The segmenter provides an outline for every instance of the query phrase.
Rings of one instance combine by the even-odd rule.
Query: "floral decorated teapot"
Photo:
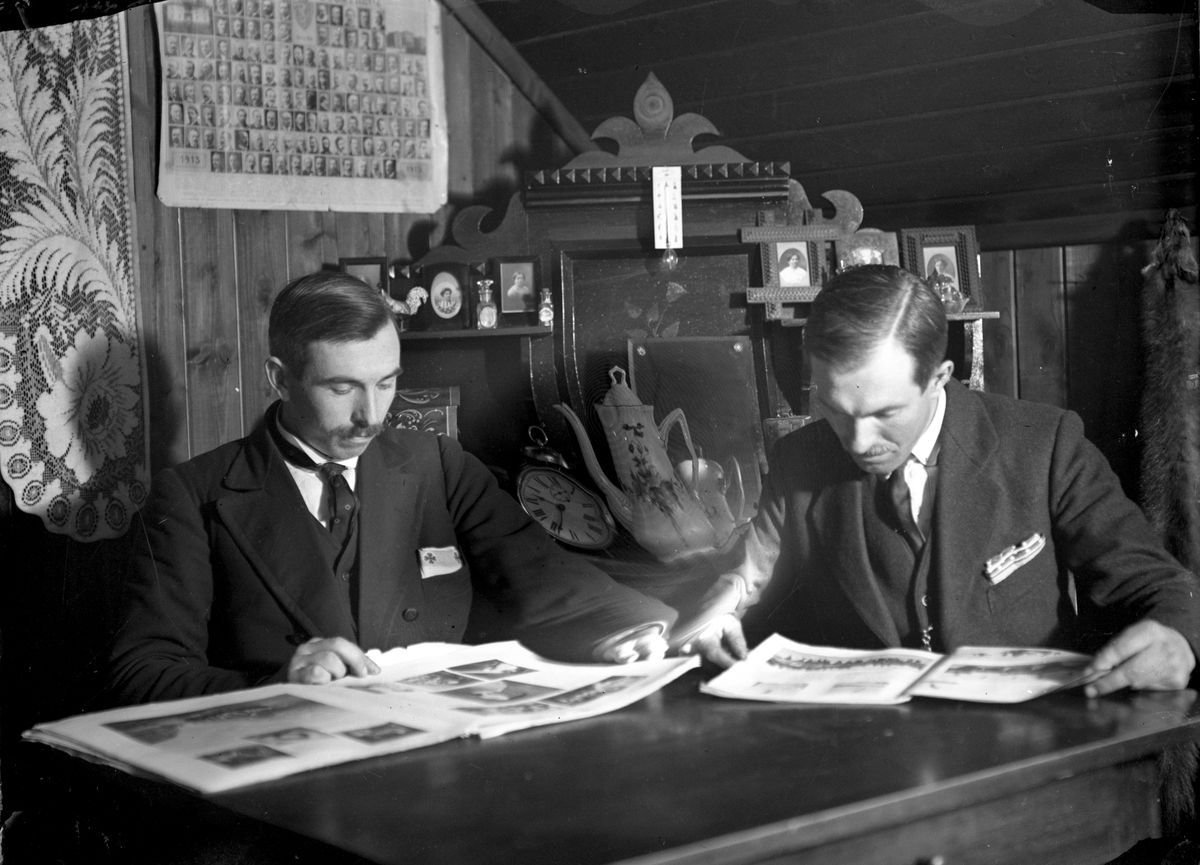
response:
[[[582,422],[567,405],[556,406],[572,426],[591,477],[606,496],[610,509],[640,545],[664,562],[719,548],[731,537],[735,522],[726,502],[709,501],[707,510],[731,515],[728,519],[711,520],[700,494],[702,488],[710,500],[715,488],[712,482],[721,466],[698,457],[682,409],[673,410],[656,426],[653,406],[642,405],[627,384],[625,371],[615,366],[609,373],[612,386],[595,409],[603,427],[621,487],[614,485],[600,468]],[[692,460],[681,463],[689,469],[681,474],[672,466],[665,445],[673,425],[679,424]],[[720,485],[718,494],[723,498],[724,486]]]

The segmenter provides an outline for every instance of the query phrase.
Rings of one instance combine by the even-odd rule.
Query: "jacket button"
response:
[[[413,622],[417,620],[419,616],[419,611],[415,608],[407,608],[402,613],[402,618],[407,622]]]
[[[343,572],[340,576],[343,582],[348,582],[350,577],[350,572]]]

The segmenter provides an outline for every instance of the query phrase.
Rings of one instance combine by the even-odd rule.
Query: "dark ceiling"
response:
[[[967,224],[992,227],[995,239],[1010,225],[1035,226],[1024,233],[1025,245],[1038,245],[1038,221],[1061,234],[1064,223],[1103,238],[1132,213],[1150,227],[1169,206],[1195,216],[1198,0],[474,0],[588,132],[611,116],[631,116],[634,93],[652,71],[673,96],[676,116],[692,111],[708,118],[722,134],[718,141],[757,161],[787,161],[813,201],[825,190],[847,189],[862,199],[867,223],[887,230],[905,226]],[[141,5],[144,0],[0,0],[0,29],[45,25]],[[469,0],[441,0],[453,9]]]
[[[1194,206],[1197,67],[1197,2],[1141,2],[1062,0],[501,0],[478,0],[479,6],[589,132],[611,115],[631,117],[634,93],[652,71],[673,96],[676,116],[693,111],[713,121],[725,143],[754,161],[787,161],[812,199],[829,189],[850,189],[864,202],[867,223],[884,229],[910,225],[997,224],[1068,218],[1113,223],[1115,215]]]

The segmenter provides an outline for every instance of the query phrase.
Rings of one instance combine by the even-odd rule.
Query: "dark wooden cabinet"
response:
[[[853,194],[835,189],[814,202],[790,175],[787,163],[753,163],[726,147],[692,148],[692,137],[711,130],[698,115],[670,116],[670,98],[652,76],[638,93],[634,112],[638,123],[618,117],[601,125],[596,135],[618,138],[619,153],[588,152],[559,169],[530,172],[502,216],[481,207],[466,208],[453,223],[453,241],[433,250],[414,265],[419,270],[453,263],[496,283],[496,259],[532,259],[537,285],[551,288],[556,317],[551,334],[501,326],[485,340],[420,333],[405,335],[405,386],[459,385],[463,391],[459,433],[465,446],[496,467],[509,468],[518,458],[530,423],[544,427],[553,446],[579,462],[573,432],[553,406],[563,402],[583,420],[602,464],[606,448],[592,408],[609,389],[609,370],[621,365],[637,383],[635,342],[667,339],[746,341],[751,361],[745,385],[759,425],[748,437],[757,457],[742,465],[746,473],[764,469],[771,436],[798,424],[808,411],[802,328],[807,302],[767,308],[752,291],[767,281],[759,242],[746,242],[746,235],[797,230],[809,238],[814,279],[835,269],[835,241],[857,232],[864,214]],[[673,391],[684,396],[677,404],[654,404],[659,418],[686,402],[691,413],[710,413],[719,419],[733,402],[741,413],[728,422],[744,420],[743,401],[708,385],[723,376],[721,349],[697,354]],[[654,241],[651,177],[654,165],[680,165],[683,231],[677,266],[668,267]],[[969,312],[953,316],[951,351],[959,377],[978,388],[983,386],[982,321],[997,313]]]

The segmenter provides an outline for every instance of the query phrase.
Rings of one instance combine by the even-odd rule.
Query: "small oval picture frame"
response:
[[[441,271],[434,276],[430,283],[430,304],[435,315],[443,320],[451,320],[460,315],[464,304],[463,287],[456,275],[450,271]]]
[[[427,302],[423,303],[409,324],[409,330],[437,330],[468,329],[471,324],[472,297],[469,287],[467,264],[445,263],[423,267],[422,282],[429,295]]]

